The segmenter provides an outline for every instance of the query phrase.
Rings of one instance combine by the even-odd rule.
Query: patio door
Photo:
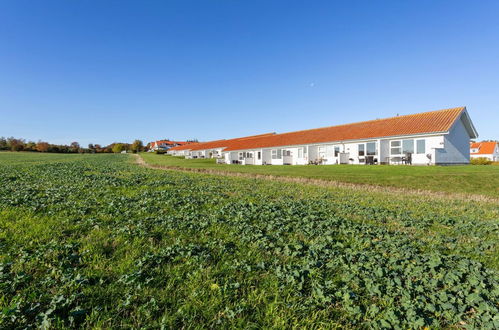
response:
[[[318,149],[318,158],[321,159],[325,159],[326,157],[326,147],[324,146],[319,146]]]

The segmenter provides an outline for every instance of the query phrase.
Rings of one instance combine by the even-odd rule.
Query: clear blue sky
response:
[[[499,1],[241,1],[234,0],[178,1],[50,1],[0,0],[0,136],[12,136],[55,143],[108,143],[139,138],[148,141],[160,138],[212,140],[276,131],[280,132],[311,128],[466,105],[482,139],[499,139]]]

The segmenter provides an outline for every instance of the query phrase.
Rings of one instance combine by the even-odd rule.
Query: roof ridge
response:
[[[376,122],[380,121],[393,119],[398,118],[403,118],[421,115],[433,113],[437,112],[441,112],[455,110],[460,110],[462,111],[467,107],[463,106],[462,107],[458,107],[436,110],[428,111],[419,113],[388,117],[357,122],[351,123],[342,124],[326,126],[315,128],[306,129],[294,131],[279,133],[276,134],[278,135],[282,135],[308,131],[332,128],[343,126],[355,125],[359,124],[363,124],[371,122]]]

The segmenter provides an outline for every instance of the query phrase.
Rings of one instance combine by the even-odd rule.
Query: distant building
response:
[[[257,165],[294,165],[317,164],[402,164],[425,165],[445,165],[468,164],[470,160],[470,139],[478,138],[478,134],[465,107],[455,108],[360,122],[349,124],[277,134],[273,133],[226,140],[221,140],[174,147],[169,150],[169,154],[185,156],[189,158],[219,158],[219,162],[230,164]]]
[[[486,158],[492,161],[499,161],[499,143],[493,141],[491,142],[480,142],[470,143],[470,158]]]
[[[175,147],[170,149],[169,154],[181,156],[185,156],[188,158],[222,158],[222,151],[230,145],[239,141],[243,141],[261,137],[270,136],[276,134],[272,132],[273,133],[268,133],[244,137],[229,139],[225,139],[206,142],[197,143]]]
[[[180,146],[184,145],[189,143],[190,142],[180,141],[160,140],[156,141],[150,142],[149,147],[149,151],[153,151],[162,150],[166,151],[173,147]]]

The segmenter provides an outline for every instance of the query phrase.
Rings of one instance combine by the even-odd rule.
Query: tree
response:
[[[40,152],[46,152],[48,151],[50,146],[49,143],[40,141],[36,145],[36,150]]]
[[[12,137],[10,137],[7,141],[7,145],[8,145],[11,151],[22,151],[24,147],[24,140],[20,139],[16,139]]]
[[[143,150],[143,142],[140,140],[135,140],[132,144],[131,146],[131,150],[135,153],[140,152]]]
[[[80,146],[78,142],[72,142],[70,146],[70,152],[72,152],[76,153],[80,151]]]
[[[7,143],[7,139],[3,137],[0,137],[0,150],[7,150],[9,149]]]
[[[123,151],[124,147],[122,143],[115,143],[112,148],[112,152],[115,153],[119,153]]]
[[[28,151],[36,151],[36,143],[32,141],[27,141],[29,142],[25,143],[24,148],[23,150]]]

